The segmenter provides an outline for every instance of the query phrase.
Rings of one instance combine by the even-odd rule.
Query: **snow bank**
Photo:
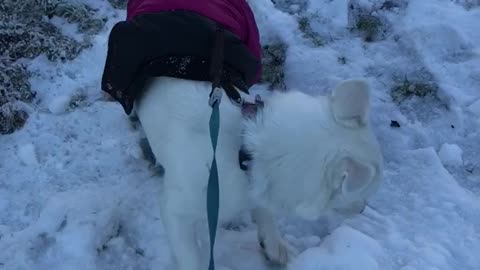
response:
[[[463,164],[462,154],[463,152],[461,148],[458,145],[445,143],[441,147],[438,154],[440,159],[444,165],[459,166]]]
[[[373,270],[382,269],[377,262],[376,257],[381,256],[382,249],[378,242],[364,234],[346,226],[342,226],[336,230],[329,236],[325,239],[320,247],[311,248],[302,253],[298,258],[289,265],[288,270],[342,270],[365,269]]]

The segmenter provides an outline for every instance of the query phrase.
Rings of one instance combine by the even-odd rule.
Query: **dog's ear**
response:
[[[354,159],[349,157],[342,160],[343,166],[341,166],[343,171],[342,174],[343,181],[342,182],[342,194],[348,194],[355,193],[360,191],[367,187],[373,179],[375,175],[375,172],[373,167],[367,165],[357,161]]]
[[[333,114],[337,122],[346,126],[356,128],[364,126],[367,124],[368,111],[369,105],[369,86],[365,80],[354,79],[341,82],[333,91],[330,98],[332,106]]]

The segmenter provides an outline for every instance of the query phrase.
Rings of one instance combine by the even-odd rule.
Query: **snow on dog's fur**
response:
[[[268,258],[275,263],[286,264],[294,253],[283,240],[275,224],[274,215],[294,215],[309,219],[315,219],[329,210],[353,213],[362,211],[368,198],[378,189],[383,173],[383,161],[378,143],[369,125],[368,117],[369,99],[368,85],[362,80],[349,80],[343,82],[334,89],[331,95],[314,97],[295,91],[273,93],[255,119],[249,120],[242,117],[240,108],[224,98],[220,105],[220,131],[217,149],[217,157],[220,186],[220,220],[228,220],[246,210],[251,212],[258,229],[258,238]],[[207,269],[208,248],[199,248],[196,240],[202,240],[208,244],[208,233],[206,229],[200,233],[201,239],[196,239],[196,224],[206,224],[206,190],[210,166],[213,155],[208,125],[211,111],[207,101],[211,83],[161,77],[154,80],[145,94],[136,104],[136,111],[157,160],[165,169],[162,203],[162,217],[179,270]],[[238,153],[242,145],[252,154],[253,159],[248,175],[239,168]]]

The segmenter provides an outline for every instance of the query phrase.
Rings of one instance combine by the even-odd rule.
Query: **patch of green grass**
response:
[[[35,98],[36,94],[31,88],[29,81],[28,81],[30,74],[24,65],[13,63],[6,57],[0,57],[0,134],[9,134],[22,127],[28,118],[28,114],[21,106],[17,106],[18,102],[30,103]]]
[[[23,127],[27,120],[29,116],[27,112],[17,107],[10,103],[0,107],[0,135],[10,134]]]
[[[69,103],[68,107],[70,111],[72,111],[78,108],[88,106],[90,105],[86,94],[82,93],[78,93],[74,95],[73,95]]]
[[[76,58],[82,50],[91,46],[89,41],[78,41],[62,34],[60,30],[48,20],[56,16],[64,19],[68,22],[78,24],[78,29],[88,37],[99,32],[107,20],[97,18],[96,11],[81,2],[64,0],[0,0],[0,134],[9,134],[22,127],[29,117],[24,106],[20,106],[21,103],[31,103],[37,94],[32,90],[29,81],[31,75],[24,65],[18,64],[17,59],[31,59],[43,54],[51,61],[67,61]],[[70,103],[71,109],[79,105],[86,100],[78,98]]]
[[[71,2],[64,0],[4,0],[0,2],[0,55],[7,57],[14,61],[21,58],[33,58],[44,53],[50,61],[63,60],[73,60],[84,49],[90,47],[88,41],[80,42],[69,37],[63,35],[59,29],[44,18],[46,17],[50,18],[57,16],[62,18],[71,23],[77,23],[81,32],[91,35],[99,32],[105,24],[105,20],[97,18],[94,10],[84,4]]]
[[[36,93],[31,90],[31,86],[28,80],[30,76],[30,74],[24,65],[13,63],[6,58],[0,58],[0,81],[3,83],[0,83],[0,107],[7,103],[15,101],[30,102],[34,99]]]
[[[406,77],[403,82],[394,86],[391,91],[392,98],[395,102],[400,103],[406,99],[413,96],[421,97],[432,96],[436,96],[438,89],[438,85],[433,82],[411,81]]]
[[[366,42],[370,42],[374,41],[376,37],[380,35],[382,31],[383,25],[382,21],[378,18],[372,15],[363,15],[359,17],[356,25],[356,29],[364,35],[364,39]]]
[[[318,47],[326,45],[325,44],[325,43],[319,35],[319,34],[314,31],[311,26],[311,18],[304,16],[303,16],[298,19],[299,30],[304,33],[304,37],[308,39],[312,42],[314,46]]]
[[[112,6],[113,7],[117,9],[126,9],[127,7],[127,2],[129,1],[125,0],[108,0],[108,1]]]
[[[103,27],[107,19],[108,18],[101,18],[103,19],[96,18],[94,10],[88,6],[84,5],[76,4],[72,4],[64,2],[59,2],[55,5],[54,9],[49,12],[48,17],[55,16],[64,18],[70,23],[78,23],[79,29],[80,32],[85,33],[94,34],[99,32]]]
[[[262,46],[262,63],[263,69],[262,76],[260,82],[268,82],[271,88],[277,88],[283,90],[287,89],[284,80],[284,69],[286,59],[287,45],[283,43],[279,42],[278,43]]]
[[[302,17],[298,20],[299,26],[300,31],[304,32],[304,33],[308,31],[310,28],[310,22],[308,17]]]

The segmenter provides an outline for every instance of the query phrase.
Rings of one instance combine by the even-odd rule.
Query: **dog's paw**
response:
[[[272,263],[281,265],[285,265],[295,257],[298,253],[295,248],[294,248],[287,243],[282,238],[278,237],[268,237],[264,238],[259,238],[259,244],[266,259]]]

